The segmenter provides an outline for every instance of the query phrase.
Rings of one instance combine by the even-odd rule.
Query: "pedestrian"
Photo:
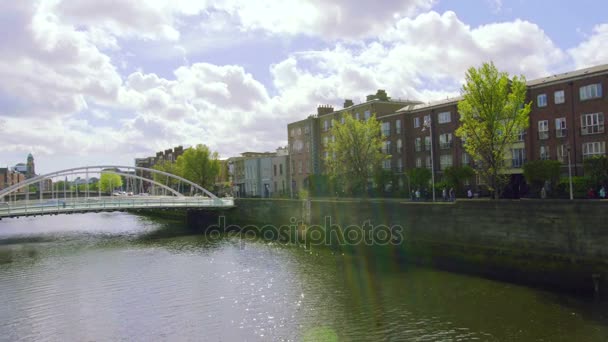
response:
[[[450,187],[449,193],[450,201],[455,201],[455,191],[453,187],[451,189]]]
[[[471,189],[469,188],[467,191],[467,197],[468,199],[472,199],[473,198],[473,194]]]
[[[593,189],[594,188],[589,188],[587,194],[588,199],[594,199],[595,197],[595,193]]]
[[[545,199],[546,197],[546,192],[545,187],[542,187],[541,190],[540,195],[541,199]]]
[[[416,201],[419,201],[420,199],[420,191],[418,188],[415,193],[416,199]]]
[[[606,191],[604,186],[602,186],[599,192],[600,199],[605,199],[606,195]]]
[[[447,195],[447,191],[445,187],[444,187],[442,191],[442,197],[444,201],[447,201],[448,200]]]

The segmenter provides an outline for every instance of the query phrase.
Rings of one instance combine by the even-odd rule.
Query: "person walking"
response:
[[[449,193],[450,201],[455,201],[455,191],[453,187],[451,189],[450,187]]]
[[[469,188],[467,191],[467,197],[468,199],[472,199],[473,198],[473,194],[471,189]]]
[[[444,187],[442,191],[442,197],[444,201],[447,201],[448,200],[447,193],[447,189]]]
[[[604,186],[602,186],[599,192],[599,195],[600,199],[605,199],[606,195],[606,191]]]
[[[416,201],[419,201],[420,199],[420,191],[421,190],[417,189],[415,194],[416,198]]]

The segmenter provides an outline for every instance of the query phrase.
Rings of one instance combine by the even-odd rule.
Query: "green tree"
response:
[[[101,186],[101,191],[105,193],[110,193],[116,188],[121,187],[123,183],[120,175],[109,173],[102,173],[100,177],[99,184],[100,188]]]
[[[177,167],[176,163],[171,162],[163,160],[153,166],[153,169],[175,175],[181,176],[181,174]],[[152,173],[153,180],[157,182],[168,186],[174,188],[178,185],[179,181],[177,179],[160,174],[156,173]]]
[[[495,198],[499,198],[499,191],[505,185],[506,179],[503,171],[510,166],[505,163],[509,149],[518,139],[520,132],[528,127],[531,103],[525,104],[526,90],[526,82],[523,76],[515,76],[510,79],[507,73],[498,71],[493,63],[485,63],[478,69],[471,67],[466,74],[466,81],[462,89],[463,98],[458,104],[458,111],[460,115],[460,125],[455,134],[462,139],[465,150],[469,153],[476,162],[476,171],[494,193]]]
[[[220,171],[220,164],[218,152],[211,152],[207,146],[200,144],[195,147],[187,149],[182,155],[177,158],[176,165],[176,170],[178,175],[195,183],[207,189],[212,188],[216,179],[216,178]]]
[[[559,161],[551,160],[538,160],[536,161],[530,161],[523,166],[523,173],[526,180],[530,185],[532,191],[540,193],[541,189],[548,180],[553,186],[557,185],[559,181],[561,164]]]
[[[383,160],[389,157],[381,152],[384,140],[384,138],[381,133],[380,124],[374,115],[366,120],[357,120],[349,115],[347,115],[343,124],[334,120],[330,134],[336,139],[328,143],[326,163],[329,175],[343,186],[346,193],[353,194],[365,192],[368,181],[373,175],[375,170],[379,168]]]
[[[460,194],[464,194],[464,182],[471,179],[474,176],[475,172],[471,167],[467,166],[457,167],[456,165],[451,167],[447,167],[444,171],[444,180],[447,187],[454,187],[456,192]]]
[[[594,187],[600,185],[608,185],[608,157],[604,156],[595,156],[588,158],[584,159],[583,163],[585,176],[589,177]]]
[[[409,178],[411,187],[413,190],[418,188],[422,188],[428,186],[429,182],[431,179],[431,170],[427,168],[413,168],[406,171]]]

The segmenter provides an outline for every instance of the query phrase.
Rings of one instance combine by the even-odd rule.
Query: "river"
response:
[[[213,241],[200,234],[188,234],[180,223],[141,217],[125,213],[101,213],[0,220],[0,341],[19,341],[328,341],[608,341],[608,304],[485,279],[428,269],[398,265],[386,260],[375,262],[355,256],[335,255],[325,249],[307,250],[301,247],[260,241],[243,241],[236,238],[225,238]]]

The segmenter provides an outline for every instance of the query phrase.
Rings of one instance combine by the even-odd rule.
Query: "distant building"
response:
[[[232,186],[234,195],[238,197],[270,197],[277,196],[288,193],[288,183],[289,179],[288,174],[289,156],[286,148],[280,148],[275,152],[248,152],[242,153],[240,157],[229,158],[228,161],[229,178]]]
[[[25,175],[22,173],[10,168],[6,167],[7,168],[0,168],[0,189],[3,189],[9,187],[18,183],[25,180]],[[27,189],[22,189],[18,192],[25,192]]]

